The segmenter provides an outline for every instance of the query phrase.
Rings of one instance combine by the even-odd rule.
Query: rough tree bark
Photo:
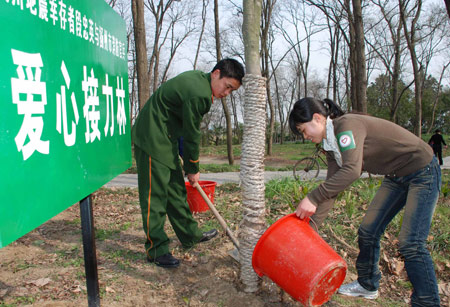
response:
[[[356,82],[355,87],[356,110],[360,112],[367,113],[367,101],[366,97],[367,91],[366,59],[365,55],[364,34],[363,20],[362,15],[361,0],[352,0],[353,10],[354,23],[355,37],[355,57],[356,63],[355,72],[356,76],[355,81]]]
[[[139,110],[141,110],[150,96],[150,86],[147,71],[148,71],[147,58],[147,53],[146,38],[144,16],[144,5],[143,0],[132,0],[132,9],[134,32],[136,55],[136,65],[138,84],[138,90]]]
[[[265,79],[261,75],[259,49],[259,36],[262,0],[243,0],[244,10],[243,30],[245,53],[245,60],[247,73],[244,79],[245,93],[244,120],[244,132],[242,149],[241,170],[243,209],[243,219],[241,223],[239,236],[240,244],[241,280],[244,286],[244,292],[255,292],[259,289],[258,278],[252,267],[252,255],[255,245],[265,229],[264,170],[265,118],[265,104],[266,100]]]

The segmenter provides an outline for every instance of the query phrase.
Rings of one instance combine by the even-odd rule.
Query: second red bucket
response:
[[[252,264],[255,271],[259,276],[266,275],[294,298],[306,306],[320,306],[329,300],[345,279],[347,266],[344,260],[313,230],[307,221],[299,219],[294,213],[280,219],[270,226],[261,237],[255,247],[252,258]]]
[[[209,210],[209,206],[208,205],[197,190],[197,189],[191,186],[189,182],[185,182],[187,193],[187,201],[189,205],[191,212],[194,213],[203,212]],[[215,187],[217,183],[213,181],[198,181],[198,183],[201,187],[211,202],[214,203],[214,199]]]

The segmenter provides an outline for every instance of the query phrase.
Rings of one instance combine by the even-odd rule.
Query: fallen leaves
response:
[[[450,283],[440,283],[439,285],[438,283],[439,294],[441,295],[450,296]]]
[[[390,273],[399,277],[404,270],[404,261],[401,259],[394,257],[388,257],[388,256],[384,250],[382,253],[382,258],[387,265],[387,267]]]
[[[49,278],[42,278],[32,281],[26,282],[27,285],[33,285],[40,288],[45,286],[49,284],[52,280]]]

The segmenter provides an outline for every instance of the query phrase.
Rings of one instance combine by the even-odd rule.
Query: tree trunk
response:
[[[421,70],[419,67],[418,61],[415,48],[416,42],[415,32],[416,30],[416,24],[419,18],[421,10],[422,2],[421,0],[417,0],[415,5],[416,7],[416,13],[411,23],[411,27],[409,30],[406,21],[406,9],[404,0],[399,0],[400,13],[403,25],[404,32],[410,54],[414,74],[415,96],[415,116],[413,125],[414,127],[414,133],[421,138],[422,107],[421,79],[422,77]]]
[[[356,101],[357,111],[367,113],[367,101],[366,97],[367,91],[366,60],[365,54],[364,35],[364,31],[362,15],[361,0],[352,0],[353,8],[354,25],[355,37],[354,35],[355,43],[355,71],[356,75],[354,79],[356,83],[355,86],[355,95]]]
[[[396,36],[394,48],[394,66],[393,70],[391,88],[392,86],[391,109],[391,119],[393,122],[397,122],[397,111],[400,99],[398,91],[398,86],[400,78],[400,67],[401,55],[400,46],[401,42],[400,42],[402,26],[402,22],[399,22],[396,32]]]
[[[202,13],[202,25],[199,37],[197,48],[194,61],[193,68],[195,70],[196,70],[198,58],[199,56],[201,44],[205,28],[206,21],[207,7],[209,3],[209,0],[203,0]]]
[[[141,110],[150,96],[150,86],[148,77],[147,72],[148,68],[147,63],[147,53],[146,38],[144,16],[144,7],[143,0],[132,0],[132,8],[133,22],[135,43],[136,55],[136,63],[138,90],[139,110]]]
[[[447,12],[447,13],[450,19],[450,1],[448,0],[444,0],[446,6]]]
[[[244,122],[244,132],[242,149],[241,170],[243,210],[243,218],[240,228],[240,250],[241,280],[244,286],[244,292],[256,292],[258,288],[258,277],[252,267],[252,255],[255,245],[265,229],[265,214],[264,191],[265,187],[264,176],[265,118],[265,105],[266,99],[265,80],[261,75],[259,49],[259,36],[261,12],[261,0],[243,0],[244,10],[243,32],[245,52],[245,60],[247,73],[244,79],[245,91]]]
[[[263,6],[262,11],[261,52],[262,50],[262,76],[266,78],[267,82],[266,83],[267,101],[270,112],[268,120],[269,124],[267,134],[267,155],[272,155],[273,136],[274,132],[275,114],[275,110],[272,99],[270,91],[269,64],[268,32],[269,32],[270,25],[273,7],[276,1],[270,0],[264,0],[262,6]]]
[[[227,146],[227,153],[228,157],[229,165],[234,165],[234,160],[232,144],[232,127],[231,118],[229,110],[227,103],[226,98],[222,98],[221,101],[226,121]],[[218,0],[214,0],[214,8],[215,28],[216,50],[217,57],[217,61],[220,61],[222,57],[221,53],[220,32],[219,25],[219,21]]]
[[[157,5],[152,1],[148,1],[148,6],[155,19],[155,28],[153,48],[149,63],[148,72],[148,79],[153,81],[152,84],[151,92],[155,92],[158,87],[159,81],[159,70],[160,46],[159,42],[163,28],[163,23],[165,14],[172,4],[174,0],[170,0],[165,3],[159,0]]]
[[[436,111],[438,102],[441,95],[442,83],[442,81],[445,71],[450,64],[450,62],[449,62],[443,66],[438,83],[438,87],[436,95],[434,101],[432,109],[432,113],[429,127],[427,131],[427,133],[431,133],[432,129],[434,125]]]
[[[350,80],[350,95],[349,97],[351,104],[353,110],[357,110],[356,82],[355,78],[356,76],[356,65],[355,42],[355,37],[356,35],[354,26],[354,20],[352,11],[350,5],[350,0],[344,0],[344,6],[347,13],[348,22],[349,30],[349,36],[350,38],[348,42],[349,55],[348,59],[350,74],[349,78]]]

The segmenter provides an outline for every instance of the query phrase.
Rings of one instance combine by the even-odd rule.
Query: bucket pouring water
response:
[[[210,210],[208,205],[197,190],[196,188],[192,187],[188,181],[186,181],[185,184],[187,192],[187,200],[190,209],[192,213],[204,212]],[[198,181],[198,183],[212,203],[214,203],[214,198],[215,188],[217,183],[213,181]]]
[[[255,247],[252,258],[252,264],[255,271],[259,276],[265,275],[279,286],[296,300],[300,301],[304,306],[320,306],[329,300],[345,279],[347,267],[345,261],[309,226],[309,219],[301,220],[294,214],[290,214],[273,223],[260,238]]]

